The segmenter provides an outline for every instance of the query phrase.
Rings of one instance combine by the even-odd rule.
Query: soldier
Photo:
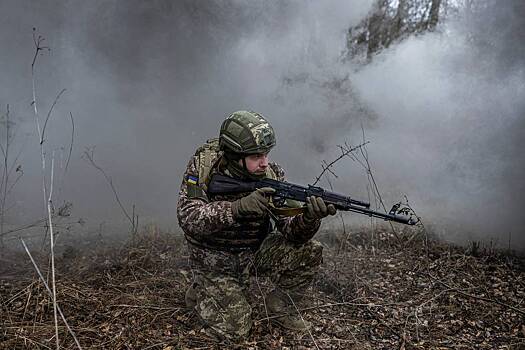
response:
[[[285,181],[284,171],[280,166],[268,160],[268,153],[275,145],[275,135],[273,129],[263,116],[252,111],[239,111],[232,114],[222,123],[219,138],[210,140],[198,149],[189,162],[183,177],[177,209],[178,220],[188,243],[193,274],[193,282],[186,294],[186,303],[189,308],[194,309],[204,324],[208,332],[218,337],[236,340],[247,336],[252,326],[252,309],[247,297],[247,287],[251,277],[269,276],[275,288],[265,297],[265,307],[269,315],[277,315],[272,320],[283,328],[295,330],[304,330],[309,326],[298,312],[297,306],[315,275],[322,261],[322,245],[311,239],[319,228],[322,218],[337,213],[333,205],[326,205],[321,198],[308,197],[304,213],[291,217],[277,217],[274,230],[268,211],[269,197],[274,189],[262,188],[250,193],[215,196],[209,196],[206,191],[211,175],[218,173],[242,179],[255,179],[268,178]]]

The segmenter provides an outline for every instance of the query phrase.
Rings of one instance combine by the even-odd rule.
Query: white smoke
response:
[[[58,90],[68,89],[57,108],[49,128],[48,148],[58,150],[67,146],[70,132],[69,111],[74,114],[76,127],[75,150],[60,198],[74,202],[74,213],[97,225],[102,221],[125,222],[103,177],[80,157],[85,147],[95,146],[95,159],[112,177],[128,208],[135,202],[142,223],[151,221],[174,227],[176,198],[184,167],[196,147],[216,133],[223,118],[236,109],[252,109],[268,116],[278,133],[278,145],[271,155],[288,170],[289,181],[308,183],[319,173],[321,161],[338,155],[337,143],[360,143],[362,125],[370,142],[368,149],[376,179],[389,204],[407,194],[415,209],[449,238],[472,234],[470,238],[519,236],[520,195],[523,191],[523,147],[524,73],[522,60],[523,43],[511,35],[508,39],[476,23],[452,22],[437,32],[411,38],[379,54],[366,67],[343,61],[347,29],[362,20],[371,8],[372,0],[336,1],[278,1],[272,2],[218,1],[155,1],[121,1],[59,2],[3,1],[0,11],[0,37],[3,49],[0,58],[3,83],[0,88],[0,107],[10,102],[13,113],[21,117],[24,132],[35,132],[30,111],[31,88],[30,65],[33,53],[31,29],[34,25],[44,35],[52,51],[38,58],[37,85],[42,112],[47,110]],[[25,177],[15,191],[17,220],[40,216],[41,203],[38,147],[32,138],[23,154]],[[350,161],[338,164],[334,189],[367,198],[366,180],[360,167]],[[487,26],[506,32],[520,32],[520,15],[501,10]],[[491,44],[487,48],[471,38],[474,31]]]

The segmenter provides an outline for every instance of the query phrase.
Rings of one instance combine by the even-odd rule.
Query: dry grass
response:
[[[372,241],[370,232],[351,232],[341,249],[342,237],[331,235],[331,246],[325,249],[325,262],[309,297],[309,308],[303,315],[313,323],[312,335],[321,349],[525,349],[525,275],[522,263],[518,258],[493,254],[470,255],[461,248],[434,242],[428,246],[428,254],[423,240],[415,239],[401,245],[385,232],[376,232]],[[213,349],[236,348],[269,349],[281,348],[308,349],[314,346],[309,335],[285,332],[267,323],[259,287],[252,283],[255,325],[251,338],[240,344],[215,344],[202,330],[195,315],[184,307],[184,297],[188,274],[186,250],[182,238],[150,229],[122,247],[84,249],[80,252],[70,247],[57,262],[57,300],[84,349]],[[45,349],[54,347],[53,302],[35,275],[27,256],[20,253],[3,252],[0,264],[0,349]],[[62,323],[59,330],[62,349],[75,349],[75,344]],[[47,264],[46,256],[38,256],[39,265],[44,271]],[[262,293],[268,290],[268,284],[260,280]]]

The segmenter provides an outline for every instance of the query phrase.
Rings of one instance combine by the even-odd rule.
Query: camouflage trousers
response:
[[[276,288],[290,295],[298,296],[302,294],[310,284],[317,272],[322,261],[322,246],[319,242],[311,240],[303,245],[296,245],[289,242],[279,233],[273,233],[268,236],[257,251],[245,251],[238,253],[234,253],[204,249],[190,244],[190,257],[193,269],[193,283],[187,293],[186,301],[189,307],[193,307],[205,326],[213,333],[228,339],[239,339],[247,336],[252,326],[252,311],[247,292],[251,277],[269,277]]]

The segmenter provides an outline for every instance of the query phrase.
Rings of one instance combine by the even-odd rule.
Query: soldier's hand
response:
[[[306,198],[306,202],[307,208],[304,214],[305,219],[308,221],[312,221],[317,219],[321,219],[329,215],[335,215],[337,211],[333,204],[326,205],[323,199],[319,197],[312,196]]]
[[[269,196],[267,195],[276,192],[273,188],[268,187],[264,187],[256,190],[249,195],[232,202],[232,210],[234,219],[243,218],[258,218],[266,216],[268,213]]]

